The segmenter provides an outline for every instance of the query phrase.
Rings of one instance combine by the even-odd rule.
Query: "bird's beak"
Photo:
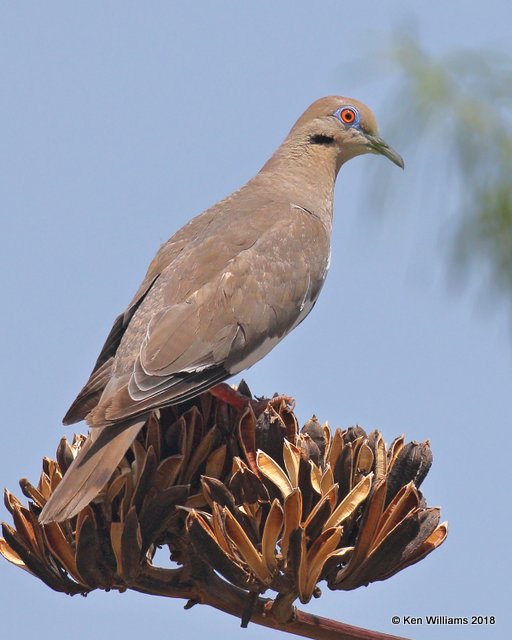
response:
[[[393,149],[381,138],[377,136],[369,135],[365,135],[368,142],[368,147],[371,152],[383,155],[389,159],[395,164],[404,170],[404,161],[402,157]]]

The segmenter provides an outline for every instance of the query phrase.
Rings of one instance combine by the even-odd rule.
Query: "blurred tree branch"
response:
[[[384,110],[392,115],[385,125],[386,136],[407,158],[422,153],[421,202],[431,196],[436,206],[429,215],[441,216],[456,211],[457,220],[450,242],[450,257],[457,274],[467,280],[470,274],[486,274],[485,289],[501,293],[512,306],[512,59],[503,52],[480,49],[455,50],[435,57],[422,49],[416,29],[396,31],[392,45],[379,53],[358,62],[369,72],[365,75],[372,79],[388,77],[390,72],[398,78],[391,91],[390,106]],[[386,184],[381,175],[382,188],[386,192]]]
[[[512,99],[512,67],[510,59],[502,53],[480,50],[461,50],[436,58],[430,56],[410,37],[404,35],[392,53],[392,58],[403,73],[403,79],[398,91],[404,109],[407,126],[402,128],[404,138],[406,128],[419,136],[425,136],[429,130],[434,130],[440,140],[444,141],[452,169],[461,179],[460,198],[461,222],[455,237],[454,255],[458,263],[465,268],[479,265],[481,258],[488,265],[493,283],[512,300],[512,133],[510,120]],[[446,174],[444,183],[438,187],[446,190],[450,176]]]

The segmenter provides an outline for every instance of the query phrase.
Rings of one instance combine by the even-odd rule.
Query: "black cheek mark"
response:
[[[318,134],[319,135],[314,135],[310,136],[309,140],[311,144],[325,145],[329,145],[334,143],[334,138],[331,137],[326,135]]]

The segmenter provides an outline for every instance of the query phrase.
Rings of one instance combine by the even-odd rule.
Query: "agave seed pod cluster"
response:
[[[368,433],[359,427],[333,431],[313,418],[299,431],[292,404],[281,397],[253,407],[267,406],[256,417],[251,404],[242,415],[223,402],[205,394],[189,403],[153,413],[98,498],[68,522],[39,525],[37,517],[85,439],[77,435],[70,445],[64,438],[58,447],[56,460],[43,459],[43,471],[36,487],[23,479],[19,485],[29,501],[27,508],[7,490],[4,501],[13,518],[14,528],[4,523],[0,551],[6,559],[42,579],[50,588],[70,594],[85,593],[96,588],[123,590],[132,586],[151,565],[157,547],[166,546],[171,559],[183,567],[189,583],[199,565],[221,574],[228,583],[255,595],[271,590],[290,603],[298,597],[303,603],[320,594],[318,583],[325,580],[330,589],[350,590],[387,577],[418,561],[443,542],[447,534],[447,524],[439,524],[439,509],[427,506],[419,488],[433,460],[428,443],[405,443],[402,435],[387,448],[380,432]],[[244,383],[238,391],[250,395]]]
[[[203,490],[210,507],[207,512],[191,511],[187,519],[187,531],[195,550],[217,571],[236,586],[260,593],[269,588],[282,595],[297,597],[304,603],[318,593],[318,582],[325,579],[330,589],[350,590],[386,578],[421,559],[445,540],[447,532],[446,523],[440,524],[440,509],[427,507],[418,488],[431,465],[432,455],[428,444],[405,443],[402,435],[387,450],[381,434],[376,431],[368,434],[358,426],[332,433],[326,424],[321,426],[314,417],[298,432],[293,414],[282,405],[280,412],[271,407],[257,420],[249,408],[240,421],[239,436],[245,456],[233,459],[231,474],[226,485],[212,478],[202,477]]]
[[[64,437],[58,447],[56,460],[44,459],[42,475],[36,488],[25,479],[20,481],[21,490],[29,500],[28,508],[9,492],[5,491],[5,505],[13,516],[14,528],[3,522],[4,539],[0,539],[0,551],[7,559],[37,576],[53,589],[71,594],[88,592],[96,588],[125,590],[146,561],[150,561],[157,546],[166,543],[177,561],[183,552],[182,536],[184,515],[175,508],[188,503],[201,506],[206,504],[200,489],[201,473],[207,473],[212,477],[221,477],[228,453],[228,442],[237,445],[226,429],[232,414],[231,408],[217,406],[208,394],[179,412],[176,407],[151,416],[97,499],[70,521],[40,525],[37,517],[85,440],[85,436],[76,436],[71,446]]]

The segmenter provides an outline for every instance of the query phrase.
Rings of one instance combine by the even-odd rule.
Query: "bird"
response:
[[[376,118],[369,108],[356,99],[332,95],[315,101],[296,121],[286,138],[256,175],[236,191],[188,222],[160,247],[128,307],[116,319],[86,383],[62,420],[67,425],[86,419],[89,436],[41,512],[39,519],[42,524],[70,519],[91,502],[103,488],[152,411],[191,399],[258,362],[307,316],[315,305],[329,268],[335,180],[342,165],[354,157],[368,153],[382,155],[404,169],[404,159],[379,136]]]

